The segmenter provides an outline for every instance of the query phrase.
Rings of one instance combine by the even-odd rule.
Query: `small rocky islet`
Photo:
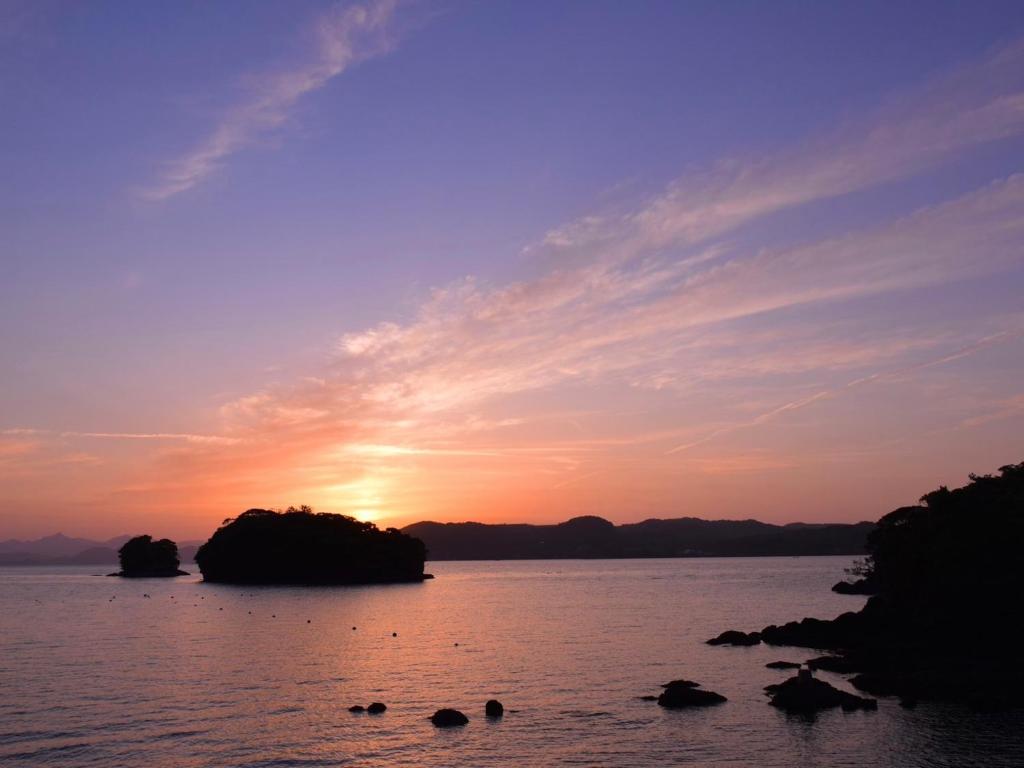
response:
[[[770,704],[792,714],[813,714],[819,711],[839,707],[845,712],[851,712],[857,710],[877,710],[877,701],[873,699],[863,698],[839,689],[824,681],[814,678],[810,669],[801,669],[799,674],[781,683],[766,686],[765,690],[771,697]]]
[[[196,552],[195,558],[205,582],[274,585],[332,585],[401,583],[420,582],[431,577],[423,572],[427,549],[422,541],[392,528],[381,530],[375,525],[345,515],[315,512],[307,505],[284,510],[250,509],[235,518],[226,520]]]
[[[177,544],[167,538],[155,540],[149,535],[140,535],[130,539],[118,549],[119,562],[121,570],[108,575],[129,578],[162,578],[175,577],[190,574],[180,569],[180,561]]]

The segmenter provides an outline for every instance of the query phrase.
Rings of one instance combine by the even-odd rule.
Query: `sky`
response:
[[[836,522],[875,519],[935,488],[1024,459],[1024,8],[1019,2],[479,2],[415,0],[133,3],[0,0],[0,538],[135,533],[198,539],[247,508],[306,504],[387,525],[439,521],[554,522],[587,513],[626,523],[657,516]]]

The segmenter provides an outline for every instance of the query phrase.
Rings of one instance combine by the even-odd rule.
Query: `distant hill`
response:
[[[875,523],[773,525],[753,520],[730,520],[712,521],[695,518],[655,519],[617,526],[600,517],[584,516],[554,525],[419,522],[405,527],[403,532],[423,540],[428,547],[428,560],[613,558],[732,556],[859,555],[864,553],[868,534],[874,529]]]
[[[863,555],[867,536],[875,528],[875,523],[774,525],[754,520],[705,520],[697,518],[654,519],[618,526],[598,516],[584,516],[554,525],[419,522],[403,528],[403,532],[420,539],[428,546],[428,560],[467,560],[730,556]],[[31,541],[0,540],[0,565],[104,565],[117,563],[117,549],[132,536],[122,535],[102,542],[56,534]],[[179,544],[181,563],[193,562],[200,542],[188,541]]]
[[[71,537],[58,533],[33,540],[23,540],[11,539],[0,542],[0,565],[101,565],[116,564],[118,560],[117,550],[133,536],[123,535],[101,541]],[[199,542],[184,542],[178,550],[183,563],[193,560]]]

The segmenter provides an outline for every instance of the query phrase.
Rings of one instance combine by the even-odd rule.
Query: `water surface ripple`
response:
[[[762,687],[788,674],[763,668],[768,660],[804,660],[815,654],[793,649],[709,647],[702,642],[725,628],[756,629],[768,623],[859,608],[863,599],[829,592],[850,558],[740,558],[726,559],[430,563],[437,578],[425,584],[350,588],[243,588],[204,584],[195,577],[138,581],[99,577],[96,568],[0,568],[0,765],[37,767],[238,766],[273,768],[317,766],[784,766],[934,766],[999,768],[1024,765],[1024,716],[979,714],[927,704],[909,711],[884,698],[877,713],[828,712],[813,721],[788,716],[766,705]],[[678,677],[693,678],[730,699],[722,706],[700,711],[669,712],[636,697],[659,692],[659,684]],[[466,728],[437,730],[426,718],[442,705],[463,709],[472,720]],[[482,716],[488,698],[503,700],[507,716],[491,723]],[[350,704],[387,703],[384,715],[351,715]]]

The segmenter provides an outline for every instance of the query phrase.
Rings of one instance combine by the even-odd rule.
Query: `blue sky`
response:
[[[733,517],[777,485],[754,509],[761,517],[873,517],[931,487],[1018,457],[1021,259],[1013,175],[1021,171],[1024,12],[1019,3],[429,3],[83,3],[0,3],[0,167],[0,387],[9,458],[0,467],[12,531],[94,526],[117,534],[138,515],[173,520],[168,498],[185,496],[190,531],[226,516],[221,506],[313,502],[379,519],[453,516],[556,519],[591,509],[618,520],[687,513]],[[588,286],[580,306],[536,309],[537,328],[511,323],[486,336],[489,347],[467,346],[466,329],[483,323],[479,308],[547,290],[559,279]],[[865,398],[824,396],[797,410],[822,409],[803,433],[761,436],[761,415],[870,376],[893,377]],[[466,471],[458,452],[519,454],[550,452],[549,466],[471,467],[480,482],[453,496],[425,481]],[[805,299],[780,301],[768,281],[705,296],[681,287],[719,279],[760,259]],[[878,482],[862,499],[807,457],[821,452],[817,440],[858,453],[855,471]],[[218,438],[229,453],[217,489],[190,474],[189,435]],[[267,485],[240,476],[248,448],[273,435],[283,448]],[[455,392],[481,370],[492,372],[463,397],[384,401],[384,385]],[[604,447],[656,427],[687,436],[634,455]],[[368,333],[417,350],[355,366]],[[281,419],[237,409],[257,397],[310,419],[280,435]],[[495,505],[491,490],[534,477],[520,507]],[[743,366],[758,357],[778,361],[799,342],[804,363],[787,372]],[[611,340],[599,320],[627,327],[649,314],[637,336]],[[967,362],[945,364],[942,383],[930,363],[981,344]],[[673,467],[674,442],[713,453]],[[793,502],[801,485],[823,495],[822,509]],[[601,291],[628,278],[639,286],[600,304]],[[973,419],[978,434],[923,437]],[[693,374],[727,377],[718,389],[692,389]],[[901,429],[921,442],[885,449]],[[717,484],[729,465],[743,493]],[[586,453],[564,447],[568,434],[589,440]],[[880,476],[877,469],[898,459],[910,469]],[[308,381],[323,381],[332,394],[308,394]],[[844,265],[864,259],[873,266],[854,276]],[[921,449],[956,444],[941,460]],[[610,478],[630,493],[607,500]],[[735,315],[721,310],[730,303],[755,308]],[[573,328],[571,347],[552,343]],[[677,323],[703,301],[699,318]],[[117,518],[91,516],[124,505]],[[39,495],[52,480],[66,490]],[[422,363],[422,345],[438,353]]]

